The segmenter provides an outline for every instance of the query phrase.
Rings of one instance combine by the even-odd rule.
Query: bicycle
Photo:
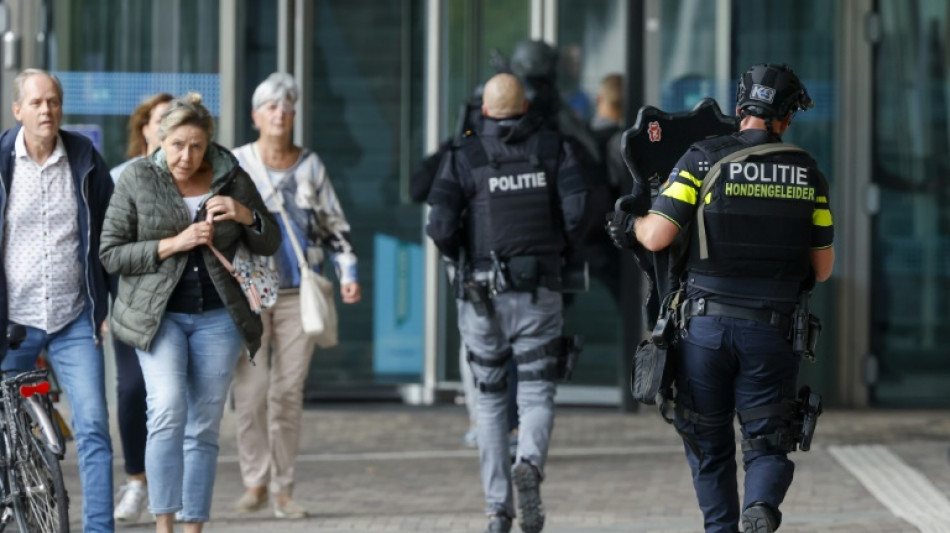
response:
[[[65,439],[58,425],[54,422],[52,402],[48,395],[50,388],[48,369],[39,369],[2,377],[0,383],[0,477],[0,533],[14,518],[20,532],[39,533],[69,533],[68,499],[60,463],[65,453]],[[22,326],[12,325],[8,329],[8,341],[11,348],[16,348],[25,338],[26,331]]]

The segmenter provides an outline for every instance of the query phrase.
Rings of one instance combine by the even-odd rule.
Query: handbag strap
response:
[[[267,179],[268,175],[266,168],[264,166],[255,142],[250,145],[250,156],[244,159],[250,173],[259,175],[262,179],[254,181],[257,183],[266,183],[270,191],[264,201],[269,201],[273,196],[273,200],[277,207],[277,212],[281,217],[288,234],[298,262],[298,266],[301,271],[310,268],[304,254],[302,245],[297,238],[296,232],[283,206],[284,202],[283,196],[279,192],[280,183],[276,186]]]
[[[217,258],[230,274],[235,277],[239,277],[232,263],[212,244],[207,244],[208,248],[212,251]]]
[[[292,224],[287,214],[283,208],[282,197],[278,204],[278,212],[280,215],[287,230],[287,233],[290,234],[290,241],[298,261],[298,265],[301,271],[310,268],[302,251],[302,246],[298,241],[296,233],[293,228]]]
[[[207,246],[231,275],[238,279],[239,282],[243,282],[243,280],[234,267],[231,261],[228,260],[212,243],[208,243]],[[210,223],[213,223],[213,217],[209,212],[205,220]]]

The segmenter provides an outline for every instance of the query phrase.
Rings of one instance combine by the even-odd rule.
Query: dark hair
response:
[[[128,124],[128,129],[129,133],[126,157],[130,158],[147,155],[147,142],[141,130],[150,122],[152,111],[161,104],[167,103],[173,100],[173,96],[167,93],[159,93],[148,98],[141,103],[133,112],[130,116]]]

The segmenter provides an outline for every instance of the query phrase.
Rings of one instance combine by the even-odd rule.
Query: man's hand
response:
[[[620,211],[615,211],[612,215],[608,215],[606,230],[610,236],[615,246],[620,249],[631,249],[635,248],[637,241],[634,231],[634,224],[637,217],[634,215]]]

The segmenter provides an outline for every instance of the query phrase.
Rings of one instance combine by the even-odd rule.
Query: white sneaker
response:
[[[119,500],[115,507],[114,516],[116,522],[126,524],[134,523],[138,521],[140,516],[147,506],[148,494],[146,485],[142,482],[138,480],[130,480],[120,488],[119,495]]]

